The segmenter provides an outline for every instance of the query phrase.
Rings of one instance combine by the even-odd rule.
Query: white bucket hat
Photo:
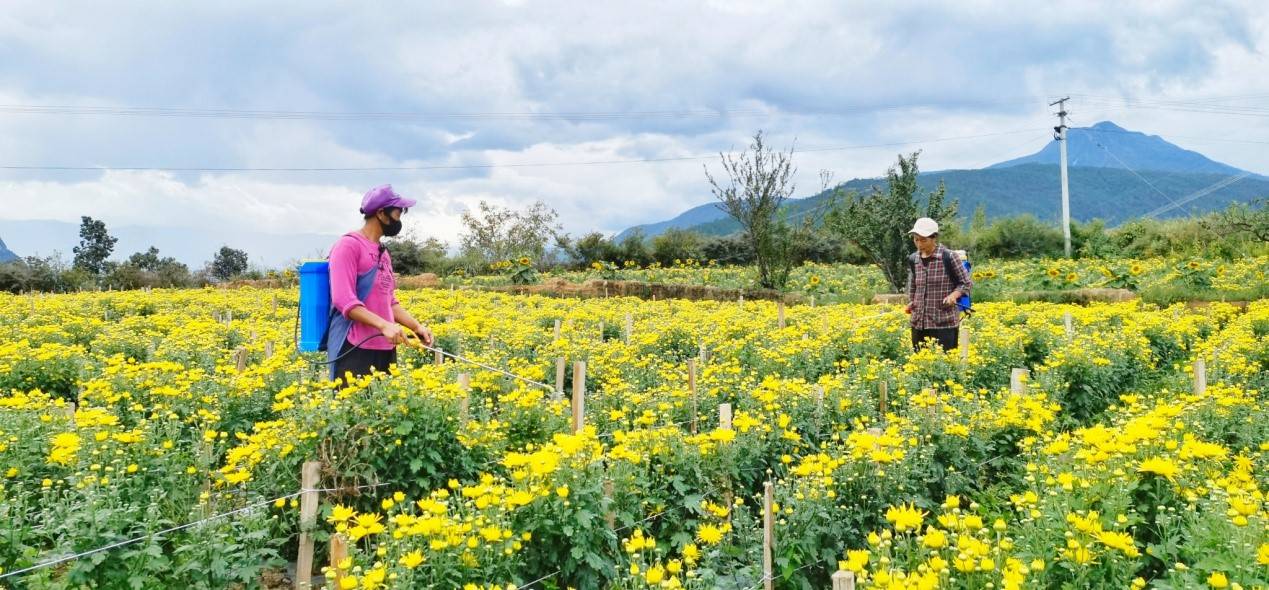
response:
[[[923,237],[928,237],[939,232],[939,227],[936,221],[927,217],[924,217],[917,219],[913,227],[908,233],[910,234],[914,233]]]

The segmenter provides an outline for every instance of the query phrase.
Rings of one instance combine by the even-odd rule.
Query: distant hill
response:
[[[9,250],[2,239],[0,239],[0,263],[8,262],[19,258],[16,254]]]
[[[1126,130],[1108,121],[1090,127],[1068,129],[1068,165],[1072,218],[1083,221],[1102,219],[1113,226],[1171,205],[1160,217],[1175,217],[1221,209],[1233,202],[1242,202],[1269,195],[1269,178],[1208,159],[1201,154],[1175,146],[1159,137]],[[1052,141],[1036,153],[976,170],[951,170],[924,172],[920,177],[923,193],[933,189],[943,180],[949,197],[959,201],[962,214],[968,216],[981,203],[988,218],[1029,213],[1043,220],[1057,221],[1060,214],[1060,188],[1057,141]],[[650,238],[672,227],[694,230],[717,236],[735,232],[739,227],[713,203],[695,207],[670,220],[630,228],[618,235],[622,238],[638,227]],[[786,210],[795,220],[809,210],[823,207],[826,193],[787,201]],[[854,179],[841,186],[846,190],[864,193],[884,184],[883,179]]]

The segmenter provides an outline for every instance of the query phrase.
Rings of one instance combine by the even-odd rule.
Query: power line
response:
[[[1229,177],[1208,186],[1169,204],[1160,207],[1145,214],[1143,217],[1155,217],[1197,199],[1208,195],[1216,191],[1229,186],[1249,176],[1250,172],[1243,172],[1243,173]]]
[[[0,169],[11,170],[56,171],[146,171],[169,172],[357,172],[414,171],[554,167],[656,163],[706,160],[716,158],[718,154],[642,159],[536,163],[445,165],[378,167],[179,167],[133,166],[118,167],[110,166],[47,166],[25,165],[0,165]],[[956,141],[1035,132],[1034,128],[1018,130],[971,135],[885,143],[806,148],[798,149],[794,153],[840,151]]]
[[[259,109],[209,109],[172,107],[63,105],[0,104],[0,113],[35,115],[148,117],[215,119],[328,120],[333,121],[446,121],[472,121],[487,120],[510,121],[564,120],[571,121],[594,121],[640,119],[682,119],[768,116],[775,113],[775,109],[746,108],[742,109],[708,109],[605,111],[503,111],[456,113],[432,113],[401,111],[326,111]],[[908,103],[904,104],[867,104],[845,105],[828,110],[803,111],[798,114],[838,115],[935,107],[956,108],[955,103]],[[1031,98],[1017,97],[972,101],[975,105],[1026,104]]]
[[[702,109],[592,112],[496,112],[438,113],[375,111],[359,112],[215,109],[198,109],[155,107],[106,107],[63,105],[10,105],[0,105],[0,113],[40,115],[114,116],[137,117],[161,117],[215,119],[323,120],[346,121],[463,120],[568,120],[589,121],[598,120],[718,118],[736,116],[762,116],[770,113],[759,109]]]

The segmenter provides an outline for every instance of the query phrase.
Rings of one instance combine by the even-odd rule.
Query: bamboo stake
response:
[[[1205,393],[1207,384],[1207,374],[1205,360],[1200,357],[1195,360],[1193,364],[1193,387],[1195,395],[1201,395]]]
[[[573,399],[572,403],[573,417],[573,426],[574,432],[580,432],[584,426],[584,412],[586,362],[577,360],[574,364],[573,379]]]
[[[1011,393],[1022,394],[1026,392],[1026,382],[1029,377],[1029,371],[1025,368],[1013,368],[1011,372],[1010,387]]]
[[[330,567],[332,574],[333,588],[340,588],[343,577],[343,573],[339,568],[339,564],[347,558],[347,538],[342,534],[333,534],[330,539]]]
[[[825,392],[823,387],[817,384],[813,386],[813,391],[816,401],[815,422],[817,433],[820,429],[823,415]]]
[[[786,327],[785,312],[785,305],[783,300],[777,301],[777,325],[778,329],[783,329]]]
[[[888,409],[888,381],[883,380],[878,383],[879,391],[879,411],[882,422],[884,423]]]
[[[444,361],[444,352],[442,348],[436,346],[434,353],[434,365],[439,366],[443,365]]]
[[[732,430],[732,411],[731,404],[727,403],[719,404],[719,428],[725,430]]]
[[[320,473],[321,463],[317,461],[309,461],[302,464],[302,484],[299,551],[297,558],[295,588],[307,590],[311,587],[313,563],[314,539],[313,531],[315,527],[319,501],[319,493],[317,489],[320,479]]]
[[[832,590],[855,590],[855,576],[853,572],[845,570],[839,570],[831,576],[832,584]]]
[[[604,496],[609,502],[610,509],[606,511],[605,516],[606,523],[609,529],[613,529],[615,526],[615,512],[611,508],[612,499],[614,491],[614,482],[610,479],[605,479],[603,485]]]
[[[469,418],[470,395],[469,394],[471,388],[470,383],[470,374],[464,372],[459,374],[457,379],[459,387],[463,392],[463,396],[460,401],[459,408],[459,412],[460,424],[466,424]]]
[[[968,365],[968,358],[970,346],[970,334],[966,325],[963,322],[959,327],[958,342],[958,346],[960,349],[960,353],[962,368],[966,368]]]
[[[769,481],[764,483],[764,499],[763,508],[764,512],[763,561],[763,581],[765,590],[773,590],[774,586],[773,565],[774,523],[773,499],[774,493],[774,485]]]
[[[697,370],[696,359],[689,358],[687,362],[689,394],[691,417],[691,434],[697,434],[698,430],[698,403],[697,380]]]
[[[554,395],[554,399],[561,399],[563,395],[566,370],[566,361],[564,357],[557,357],[556,362],[556,381]]]

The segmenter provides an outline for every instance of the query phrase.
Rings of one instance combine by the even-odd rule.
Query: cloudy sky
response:
[[[223,228],[274,233],[340,233],[357,225],[359,196],[371,186],[387,182],[420,201],[408,224],[417,234],[455,241],[461,212],[484,200],[518,208],[540,199],[558,211],[567,232],[618,231],[632,224],[662,220],[711,199],[701,167],[762,128],[776,146],[796,145],[801,197],[819,189],[818,171],[830,169],[838,180],[879,176],[900,151],[923,150],[922,169],[978,167],[1040,149],[1055,122],[1047,102],[1068,94],[1075,127],[1110,119],[1127,128],[1158,135],[1235,166],[1269,174],[1269,62],[1269,13],[1256,1],[990,2],[707,1],[575,2],[550,1],[462,2],[64,2],[5,0],[0,28],[0,219],[76,220],[86,214],[114,225]]]

